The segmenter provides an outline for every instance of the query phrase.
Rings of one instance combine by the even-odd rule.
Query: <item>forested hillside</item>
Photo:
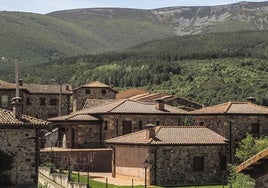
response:
[[[258,102],[262,104],[268,105],[268,31],[249,32],[223,33],[219,33],[189,36],[175,37],[164,40],[159,40],[140,45],[124,52],[117,53],[83,56],[79,56],[51,61],[45,64],[38,66],[22,66],[22,77],[26,82],[49,83],[52,78],[57,82],[69,83],[77,86],[95,80],[114,85],[120,89],[131,87],[142,87],[156,91],[166,92],[191,99],[203,104],[210,105],[232,100],[237,100],[241,101],[250,96],[256,97]],[[10,80],[14,78],[12,74],[3,74],[0,77]]]

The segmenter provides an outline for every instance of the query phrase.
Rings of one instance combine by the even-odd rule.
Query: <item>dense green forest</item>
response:
[[[125,88],[134,87],[142,87],[157,92],[164,92],[173,94],[193,100],[206,105],[210,105],[233,100],[244,101],[248,96],[253,96],[257,98],[258,103],[268,105],[268,31],[249,31],[244,32],[206,34],[193,36],[173,37],[168,39],[149,42],[135,47],[124,52],[105,54],[78,56],[54,60],[39,66],[34,66],[28,65],[22,67],[21,77],[28,83],[49,83],[52,78],[57,82],[70,83],[75,87],[91,81],[96,80],[116,86],[120,90]],[[13,74],[1,75],[2,79],[13,80]]]

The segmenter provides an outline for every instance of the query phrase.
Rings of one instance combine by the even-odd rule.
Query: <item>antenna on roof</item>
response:
[[[17,59],[15,59],[15,76],[16,90],[16,97],[19,97],[19,68]]]

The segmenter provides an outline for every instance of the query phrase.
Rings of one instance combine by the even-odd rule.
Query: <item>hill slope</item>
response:
[[[39,66],[26,66],[22,67],[22,78],[27,82],[48,83],[52,77],[57,82],[71,83],[77,86],[95,80],[114,85],[120,88],[133,87],[142,87],[169,93],[188,98],[207,105],[234,100],[243,100],[250,96],[256,97],[259,103],[268,105],[268,87],[267,83],[268,77],[268,31],[249,31],[245,32],[221,33],[205,34],[201,35],[173,37],[169,39],[153,41],[136,47],[126,52],[85,56],[79,56],[52,61]],[[8,75],[5,70],[0,76],[7,80],[14,77],[14,75]]]
[[[82,9],[59,11],[44,15],[27,13],[11,12],[0,12],[0,25],[1,23],[0,37],[1,41],[0,46],[1,56],[5,56],[11,59],[16,57],[20,58],[22,63],[38,63],[43,62],[60,57],[82,54],[92,54],[125,49],[133,46],[137,44],[152,40],[165,38],[178,35],[186,35],[211,32],[225,32],[241,30],[267,30],[268,2],[258,3],[250,3],[242,2],[236,4],[208,7],[174,7],[151,10],[121,9],[111,8],[87,9]]]

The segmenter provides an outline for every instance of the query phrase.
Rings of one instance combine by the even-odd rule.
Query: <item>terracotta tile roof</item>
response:
[[[83,108],[83,109],[92,107],[101,105],[109,103],[116,101],[116,99],[87,99]]]
[[[149,93],[149,92],[141,88],[130,88],[132,89],[128,89],[124,91],[120,92],[116,95],[116,99],[126,99],[140,94]]]
[[[49,93],[50,94],[59,94],[60,92],[60,85],[49,85],[31,84],[27,84],[23,83],[23,85],[18,87],[21,89],[25,89],[29,91],[28,92],[32,93],[45,94]],[[16,88],[16,84],[0,80],[0,89],[14,89]],[[67,86],[68,85],[64,85],[63,83],[62,88],[62,94],[72,94],[71,88],[70,87],[72,86],[68,86],[70,88],[70,90],[67,90]]]
[[[239,165],[236,169],[236,170],[238,173],[243,172],[249,170],[251,170],[255,165],[259,165],[258,166],[263,162],[264,162],[264,159],[268,159],[268,146],[267,148],[263,150],[249,159]]]
[[[119,92],[118,91],[114,89],[110,86],[103,83],[97,81],[93,81],[93,82],[88,83],[79,87],[74,89],[75,90],[82,88],[109,88],[115,91],[115,92]]]
[[[87,114],[72,114],[68,115],[62,116],[51,118],[48,119],[48,120],[53,122],[54,121],[98,121],[99,119]]]
[[[114,144],[135,144],[156,145],[207,145],[216,144],[220,145],[225,143],[226,145],[227,139],[221,136],[216,133],[205,127],[189,126],[157,126],[155,132],[155,137],[150,139],[146,139],[146,130],[144,130],[117,137],[110,139],[106,140],[107,143]]]
[[[46,121],[40,119],[34,118],[30,116],[24,115],[22,115],[22,119],[20,120],[15,118],[14,114],[11,111],[3,109],[0,108],[0,127],[11,127],[12,125],[19,126],[31,126],[38,125],[36,126],[44,125],[48,125],[49,123],[50,122]]]
[[[16,88],[16,84],[8,82],[1,80],[0,81],[0,89],[15,89]],[[25,89],[25,87],[20,86],[20,89]]]
[[[103,114],[187,114],[187,112],[183,110],[167,105],[165,105],[165,111],[157,110],[155,107],[155,103],[147,103],[122,99],[120,100],[113,100],[109,102],[88,108],[83,109],[75,112],[69,115],[61,116],[48,119],[50,121],[66,121],[70,120],[71,117],[79,115],[85,115],[92,116],[94,121],[94,115]],[[79,119],[82,120],[88,120],[86,119]],[[87,119],[90,120],[92,119]]]
[[[170,106],[165,104],[165,109],[164,111],[158,110],[155,108],[155,103],[147,103],[138,101],[134,101],[125,99],[120,99],[122,100],[117,100],[110,103],[108,103],[90,108],[84,109],[79,112],[84,113],[93,114],[120,113],[124,113],[143,114],[186,114],[187,112],[183,110]]]
[[[254,104],[249,102],[229,102],[225,103],[217,105],[204,108],[200,109],[191,112],[189,113],[195,115],[210,114],[249,114],[264,115],[268,115],[268,107],[263,106]]]
[[[47,94],[59,94],[60,92],[60,85],[47,85],[31,84],[23,84],[23,85],[30,93]],[[67,94],[71,95],[72,93],[72,91],[71,90],[67,90],[67,85],[64,85],[63,83],[62,88],[62,94]],[[68,87],[70,87],[69,85]]]

